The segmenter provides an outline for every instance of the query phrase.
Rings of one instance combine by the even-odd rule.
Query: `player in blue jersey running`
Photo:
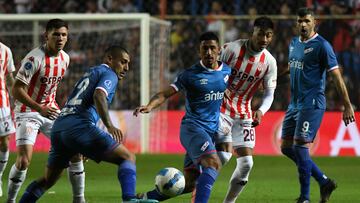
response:
[[[20,201],[22,203],[29,203],[36,202],[44,193],[48,189],[55,184],[60,177],[63,169],[67,167],[70,159],[75,154],[80,153],[89,158],[97,162],[104,161],[118,165],[117,176],[121,185],[123,202],[145,202],[135,199],[136,174],[135,157],[125,146],[121,144],[123,137],[122,131],[113,125],[108,112],[108,106],[114,97],[118,81],[124,77],[129,69],[130,56],[126,50],[120,46],[115,45],[108,48],[105,52],[103,64],[89,69],[77,83],[60,114],[53,126],[51,134],[51,147],[45,176],[31,183],[27,188]],[[96,124],[100,117],[106,127],[108,132],[101,130]],[[146,202],[158,202],[150,200]]]
[[[330,44],[325,39],[315,32],[315,22],[313,10],[306,8],[299,8],[297,15],[297,26],[300,36],[293,38],[289,46],[289,63],[291,94],[291,100],[283,122],[282,133],[282,143],[281,147],[282,153],[288,157],[296,163],[298,170],[301,189],[300,197],[297,200],[298,203],[306,203],[310,201],[310,179],[312,175],[320,186],[320,203],[327,202],[331,194],[337,187],[335,181],[327,178],[319,168],[312,160],[309,153],[309,146],[314,140],[326,108],[325,92],[326,71],[332,75],[339,94],[343,100],[344,105],[343,120],[346,125],[355,121],[354,112],[343,80],[337,62],[336,57]]]
[[[221,166],[221,162],[216,152],[214,141],[214,136],[218,127],[220,107],[231,71],[230,67],[225,64],[217,60],[220,50],[218,37],[213,32],[205,32],[200,37],[200,54],[201,60],[178,75],[174,83],[169,88],[154,95],[146,106],[140,106],[133,112],[136,116],[140,113],[148,113],[163,103],[170,97],[182,91],[186,94],[186,113],[181,122],[180,135],[180,141],[186,151],[184,163],[184,172],[186,185],[183,193],[191,193],[195,187],[197,192],[195,198],[195,203],[206,203],[209,199],[212,187],[216,179]],[[144,199],[149,198],[161,201],[171,198],[161,194],[155,189],[142,195]]]

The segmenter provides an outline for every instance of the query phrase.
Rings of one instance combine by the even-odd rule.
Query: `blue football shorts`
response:
[[[323,109],[318,109],[303,109],[299,110],[293,109],[288,109],[285,116],[282,127],[282,139],[289,140],[297,140],[307,142],[311,142],[315,139],[316,135],[321,123],[325,110]]]
[[[51,147],[48,160],[48,166],[51,167],[64,168],[68,167],[70,159],[75,155],[79,153],[97,162],[99,162],[104,158],[104,154],[110,152],[116,148],[119,144],[112,138],[110,134],[90,123],[81,123],[74,124],[73,119],[65,119],[56,120],[54,124],[53,129],[51,133]]]
[[[208,154],[212,154],[216,153],[216,149],[214,143],[214,138],[215,132],[210,133],[198,124],[191,122],[182,122],[180,129],[180,139],[182,146],[186,149],[186,153],[184,161],[184,168],[191,168],[193,167],[198,168],[199,163],[202,156]]]

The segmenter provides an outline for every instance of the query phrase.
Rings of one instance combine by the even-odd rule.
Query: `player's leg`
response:
[[[237,158],[236,159],[237,163],[229,182],[229,188],[225,197],[224,203],[234,203],[239,195],[243,190],[248,182],[248,178],[250,173],[253,166],[253,160],[252,156],[253,152],[253,148],[255,145],[255,129],[251,126],[252,120],[248,119],[246,120],[234,120],[234,124],[232,129],[233,139],[233,145],[235,153]]]
[[[17,124],[16,133],[16,138],[17,152],[16,163],[11,167],[8,179],[8,198],[7,202],[14,202],[21,187],[26,177],[27,170],[29,165],[31,161],[33,150],[33,146],[35,143],[38,131],[42,123],[35,113],[22,113],[16,115],[16,126]]]
[[[83,162],[82,157],[80,154],[76,154],[70,161],[68,169],[67,167],[67,172],[68,178],[72,186],[73,196],[73,203],[85,203],[85,197],[84,193],[85,187],[85,175]]]
[[[65,146],[62,141],[61,134],[54,133],[51,139],[51,148],[48,159],[47,167],[44,176],[30,183],[27,187],[22,197],[21,198],[20,203],[32,203],[37,201],[45,192],[47,190],[55,184],[60,177],[63,170],[68,167],[70,159],[76,153],[72,149]]]
[[[232,155],[232,135],[231,131],[233,123],[233,119],[225,114],[221,113],[219,119],[219,126],[217,132],[215,136],[215,140],[217,152],[223,166],[231,159]]]
[[[15,130],[15,129],[13,120],[12,120],[10,108],[6,107],[2,108],[0,108],[0,120],[1,118],[0,127],[0,198],[3,194],[2,187],[2,176],[7,164],[9,155],[9,136],[16,131]]]
[[[68,169],[67,167],[68,178],[70,182],[72,187],[73,197],[73,203],[84,203],[85,201],[85,197],[84,193],[85,187],[85,175],[84,168],[81,155],[79,154],[80,155],[76,155],[71,159]],[[52,127],[54,123],[54,121],[46,118],[43,118],[44,121],[40,129],[40,131],[44,133],[47,137],[50,137]]]
[[[0,134],[0,198],[3,194],[2,189],[2,176],[7,164],[9,155],[8,142],[9,144],[9,137],[8,135],[2,136]]]
[[[312,109],[310,110],[303,110],[299,112],[299,116],[297,122],[297,126],[295,130],[294,143],[294,147],[295,157],[296,157],[300,183],[301,187],[301,191],[300,198],[306,199],[310,199],[309,195],[310,191],[310,178],[312,174],[319,183],[320,187],[326,184],[330,181],[323,173],[319,168],[312,160],[310,156],[309,149],[309,143],[313,142],[322,119],[325,110],[319,109]],[[332,191],[331,191],[327,198],[328,199]]]

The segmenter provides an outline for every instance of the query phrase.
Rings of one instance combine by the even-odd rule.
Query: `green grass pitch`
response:
[[[237,202],[256,203],[288,203],[295,202],[294,199],[298,197],[299,191],[296,168],[288,159],[282,156],[277,157],[259,156],[254,156],[254,167],[247,186],[241,195]],[[337,203],[355,203],[360,202],[360,158],[356,157],[343,157],[339,158],[319,157],[314,159],[317,164],[325,171],[328,176],[334,178],[338,183],[338,188],[333,194],[330,202]],[[116,167],[110,164],[105,163],[97,164],[92,161],[85,163],[86,179],[86,196],[88,203],[120,203],[121,190],[116,177]],[[138,173],[137,192],[142,192],[153,188],[155,175],[161,168],[170,166],[182,169],[182,161],[183,159],[181,155],[137,155],[137,169]],[[71,203],[72,198],[70,186],[65,173],[59,182],[44,195],[39,202],[44,203]],[[223,168],[214,186],[209,203],[221,203],[227,190],[228,181],[235,166],[235,159],[233,158],[230,163]],[[30,181],[42,175],[46,164],[47,154],[34,154],[34,156],[28,174],[27,179],[20,192],[20,196]],[[311,198],[312,202],[318,202],[319,198],[319,188],[316,182],[312,179],[311,186]],[[190,195],[182,195],[182,196],[165,201],[171,203],[190,203]],[[8,166],[3,176],[3,189],[5,193],[7,181],[7,176],[10,168],[14,160],[15,154],[11,154]],[[0,202],[4,202],[6,194],[4,196],[0,198]]]

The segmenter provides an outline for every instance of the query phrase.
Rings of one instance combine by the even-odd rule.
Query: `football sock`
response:
[[[299,179],[301,187],[301,197],[302,197],[309,200],[310,192],[310,181],[311,175],[312,161],[309,154],[309,150],[307,147],[296,145],[294,145],[294,150],[296,158],[298,161],[297,168],[298,166]]]
[[[210,167],[206,168],[205,167],[197,180],[196,189],[195,203],[207,203],[210,196],[213,185],[218,175],[218,173],[214,168]]]
[[[85,180],[85,175],[83,163],[84,162],[81,161],[77,162],[70,162],[69,165],[68,169],[67,167],[68,177],[72,186],[73,196],[74,199],[82,199],[84,198]]]
[[[11,168],[9,175],[8,182],[8,201],[13,201],[15,200],[20,189],[26,177],[27,169],[21,171],[16,168],[15,163]]]
[[[33,203],[37,201],[44,193],[45,192],[36,181],[33,181],[26,189],[26,190],[23,195],[19,202],[20,203]]]
[[[315,163],[311,160],[312,165],[311,170],[311,174],[319,184],[320,185],[326,184],[328,179],[327,178],[324,174]],[[289,147],[287,148],[283,148],[281,149],[282,153],[288,157],[295,162],[296,165],[297,163],[294,151],[294,149]]]
[[[248,178],[253,165],[253,160],[252,156],[243,156],[245,157],[241,157],[237,158],[237,164],[235,169],[230,180],[230,183],[229,188],[225,197],[224,203],[235,203],[236,200],[239,194],[241,193],[248,181]]]
[[[125,200],[129,200],[133,198],[135,198],[136,178],[136,167],[134,163],[130,161],[126,160],[125,160],[119,165],[118,172],[118,179],[121,185],[122,191],[122,199]]]
[[[228,163],[232,156],[232,153],[231,152],[219,151],[217,153],[220,159],[223,166]]]
[[[2,176],[7,164],[9,155],[9,150],[8,150],[5,152],[0,151],[0,182],[2,177]]]

